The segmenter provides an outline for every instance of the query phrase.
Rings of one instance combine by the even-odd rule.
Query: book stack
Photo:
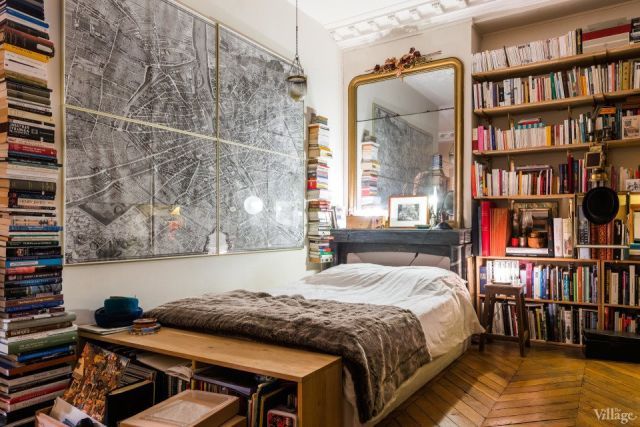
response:
[[[330,246],[330,233],[333,226],[329,187],[329,172],[332,153],[330,142],[330,131],[327,118],[319,115],[313,115],[309,127],[307,179],[308,217],[308,236],[309,250],[308,259],[310,263],[323,264],[333,262],[333,256]]]
[[[582,34],[582,47],[584,53],[591,53],[613,48],[626,46],[631,43],[631,38],[632,26],[628,19],[623,18],[615,20],[598,23],[584,28]]]
[[[310,200],[308,203],[308,229],[309,251],[309,261],[313,263],[330,263],[333,259],[333,253],[330,247],[332,222],[332,212],[330,202],[325,200]]]
[[[363,209],[367,208],[378,207],[380,204],[380,199],[378,191],[378,182],[380,166],[378,157],[379,145],[375,137],[365,130],[360,146],[360,169],[361,173],[360,192],[361,193],[360,202]]]
[[[6,424],[32,419],[34,411],[62,394],[68,383],[68,363],[74,359],[77,331],[72,324],[73,314],[65,312],[63,306],[61,268],[60,225],[55,202],[59,169],[54,140],[55,128],[52,113],[46,66],[54,51],[53,43],[49,39],[49,26],[45,21],[43,0],[7,0],[0,3],[2,40],[0,52],[3,58],[0,83],[0,224],[0,318],[3,324],[0,333],[0,383],[5,385],[0,394],[0,417]]]

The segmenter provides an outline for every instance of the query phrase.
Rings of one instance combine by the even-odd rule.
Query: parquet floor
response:
[[[605,361],[585,360],[579,349],[550,346],[532,346],[524,359],[519,356],[517,344],[494,341],[486,346],[484,353],[480,353],[477,346],[472,346],[469,351],[416,393],[380,423],[379,427],[445,426],[602,426],[606,425],[629,426],[640,426],[640,365]],[[625,424],[621,422],[622,413],[632,413],[631,418]],[[602,416],[598,420],[597,411]]]

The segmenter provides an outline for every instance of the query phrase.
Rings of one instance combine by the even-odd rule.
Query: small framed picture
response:
[[[632,116],[622,116],[622,139],[636,138],[640,137],[640,115],[636,115]]]
[[[635,192],[640,192],[640,179],[627,179],[625,182],[626,191]]]
[[[428,208],[428,196],[391,196],[389,199],[389,227],[411,227],[427,225],[429,221]]]

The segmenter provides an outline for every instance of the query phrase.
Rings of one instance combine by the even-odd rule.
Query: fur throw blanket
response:
[[[269,294],[239,290],[220,294],[208,294],[198,297],[182,299],[162,305],[146,313],[145,317],[155,317],[164,326],[203,331],[209,333],[245,337],[274,344],[304,348],[319,352],[341,356],[353,379],[360,421],[364,423],[377,415],[392,397],[397,388],[421,366],[430,360],[424,334],[417,317],[408,310],[392,306],[346,303],[329,300],[308,300],[300,296],[273,296]]]

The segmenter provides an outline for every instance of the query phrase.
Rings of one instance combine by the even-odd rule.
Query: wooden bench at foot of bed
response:
[[[297,383],[299,426],[304,427],[338,426],[342,424],[342,366],[340,357],[245,340],[163,327],[158,334],[142,336],[132,335],[125,332],[102,336],[85,332],[80,333],[81,338],[110,343],[191,360],[194,367],[198,367],[202,364],[215,365],[252,373],[270,376]]]

